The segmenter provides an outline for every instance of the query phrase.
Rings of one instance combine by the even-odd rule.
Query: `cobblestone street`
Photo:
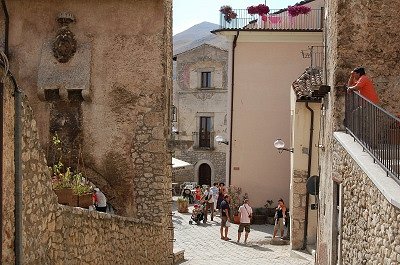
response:
[[[241,264],[252,265],[270,264],[285,265],[295,264],[298,265],[313,264],[312,256],[301,253],[304,258],[291,257],[291,253],[288,245],[281,246],[271,245],[270,242],[272,237],[273,225],[252,225],[247,245],[243,245],[244,233],[242,234],[241,243],[236,243],[238,226],[234,224],[229,228],[229,233],[230,241],[224,241],[220,239],[220,217],[214,217],[214,221],[210,221],[206,224],[201,223],[200,225],[194,224],[190,225],[189,222],[191,215],[192,205],[188,213],[184,214],[178,213],[175,206],[174,211],[173,221],[175,229],[175,236],[176,242],[174,244],[175,251],[184,249],[185,261],[179,264],[186,265]]]

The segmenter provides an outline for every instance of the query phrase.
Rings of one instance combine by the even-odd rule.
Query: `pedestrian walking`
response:
[[[203,199],[206,205],[204,213],[204,218],[203,223],[206,223],[207,221],[208,216],[208,212],[210,209],[211,221],[213,221],[214,213],[214,201],[213,192],[209,189],[211,188],[207,187],[205,192],[204,193]]]
[[[284,203],[283,199],[279,199],[278,202],[278,206],[276,207],[275,214],[275,223],[273,237],[274,239],[279,229],[281,235],[281,239],[283,239],[285,222],[286,214],[286,207]]]
[[[230,198],[228,194],[225,194],[224,197],[223,201],[221,203],[221,224],[220,231],[221,239],[228,241],[231,238],[228,238],[228,233],[230,225],[231,220],[230,219],[230,207],[229,202],[230,204]]]
[[[214,202],[214,210],[218,209],[217,208],[218,194],[219,193],[218,184],[216,181],[210,189],[212,192],[212,194]]]
[[[239,244],[241,236],[241,235],[244,230],[245,232],[245,236],[244,243],[247,244],[248,235],[250,232],[250,226],[252,215],[253,212],[251,207],[249,205],[249,201],[248,199],[244,199],[244,204],[239,207],[239,211],[240,221],[238,232],[238,237],[237,241]]]

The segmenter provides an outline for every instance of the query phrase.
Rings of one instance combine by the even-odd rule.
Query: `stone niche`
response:
[[[91,52],[91,43],[82,43],[77,45],[76,53],[72,56],[68,62],[64,63],[59,62],[55,57],[53,51],[53,40],[48,40],[43,44],[38,72],[38,95],[41,100],[45,101],[57,99],[66,100],[75,97],[80,97],[86,101],[90,101],[90,88],[91,66],[92,57]]]

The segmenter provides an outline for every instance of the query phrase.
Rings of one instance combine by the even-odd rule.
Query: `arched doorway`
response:
[[[199,182],[198,180],[199,185],[206,185],[211,186],[211,167],[206,163],[204,163],[200,165],[199,170]]]

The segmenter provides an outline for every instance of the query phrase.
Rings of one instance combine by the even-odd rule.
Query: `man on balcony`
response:
[[[368,99],[372,102],[376,104],[380,101],[377,94],[374,88],[373,82],[371,80],[365,73],[365,69],[362,67],[356,67],[351,73],[350,77],[348,81],[348,87],[347,91],[349,92],[354,91],[359,91],[361,95]]]

